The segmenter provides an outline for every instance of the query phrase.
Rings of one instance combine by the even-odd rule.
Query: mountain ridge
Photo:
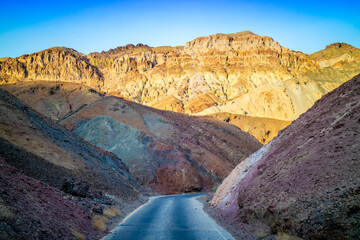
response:
[[[85,55],[75,52],[67,47],[61,54],[58,48],[47,50],[13,59],[6,59],[0,62],[0,80],[4,84],[26,81],[40,80],[73,82],[87,85],[101,91],[123,97],[132,101],[160,109],[180,112],[195,115],[213,115],[220,112],[226,112],[231,114],[288,121],[292,121],[309,108],[318,99],[360,72],[360,50],[346,43],[335,43],[318,52],[309,55],[288,49],[269,37],[256,35],[248,31],[231,34],[217,34],[197,38],[188,42],[184,46],[172,47],[150,47],[144,44],[128,45],[99,53],[95,52]],[[258,140],[268,142],[272,137],[258,134]],[[53,59],[55,53],[63,57]],[[42,56],[45,60],[49,58],[53,61],[43,61]],[[66,57],[66,61],[59,60]]]

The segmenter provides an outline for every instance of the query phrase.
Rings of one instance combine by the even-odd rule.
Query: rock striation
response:
[[[216,205],[215,209],[222,218],[235,226],[239,226],[244,222],[252,224],[265,224],[269,226],[272,233],[281,236],[295,236],[307,239],[355,239],[359,236],[360,176],[359,146],[360,142],[360,76],[358,75],[316,102],[314,106],[302,115],[270,142],[237,166],[218,189],[211,203]]]

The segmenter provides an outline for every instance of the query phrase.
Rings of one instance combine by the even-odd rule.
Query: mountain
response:
[[[11,83],[22,81],[34,81],[38,80],[75,82],[93,86],[100,89],[103,85],[103,80],[102,73],[95,67],[90,64],[88,59],[84,54],[80,53],[73,49],[62,47],[55,47],[28,55],[24,55],[16,58],[7,58],[0,61],[0,82]]]
[[[151,47],[141,44],[136,45],[131,44],[99,53],[92,53],[86,56],[68,48],[54,48],[13,59],[7,58],[0,61],[0,78],[4,84],[19,81],[48,80],[82,83],[111,95],[120,96],[135,102],[160,109],[196,115],[205,115],[222,116],[218,113],[227,113],[240,116],[261,118],[266,128],[265,132],[252,129],[260,142],[265,143],[272,139],[266,132],[271,131],[275,137],[278,130],[272,127],[273,121],[267,122],[266,119],[275,119],[285,126],[307,110],[324,95],[360,73],[360,50],[344,43],[336,43],[328,46],[323,50],[309,55],[283,47],[270,37],[260,36],[248,31],[231,34],[218,34],[197,38],[183,46],[173,47]],[[242,129],[249,129],[246,125],[237,125]]]
[[[3,85],[5,89],[10,90],[18,97],[34,108],[48,116],[86,140],[99,147],[114,153],[126,163],[134,179],[141,190],[150,193],[157,192],[165,194],[208,190],[219,184],[239,162],[261,147],[260,143],[250,135],[233,126],[212,118],[191,116],[159,110],[128,101],[122,98],[111,96],[106,96],[88,87],[72,83],[39,81],[32,83],[23,83]]]
[[[1,188],[0,203],[0,236],[7,236],[11,239],[22,238],[60,238],[73,239],[74,231],[82,234],[87,238],[94,239],[102,235],[92,229],[92,216],[101,215],[103,210],[111,206],[120,208],[126,212],[131,205],[138,205],[142,200],[142,196],[134,186],[135,184],[127,166],[115,155],[90,144],[71,132],[35,111],[4,90],[0,89],[0,184]]]
[[[359,223],[360,213],[360,158],[360,74],[316,102],[312,108],[302,115],[270,142],[237,166],[218,189],[212,201],[218,214],[237,229],[245,223],[269,226],[269,231],[282,236],[287,235],[296,236],[306,239],[357,239],[360,233]]]

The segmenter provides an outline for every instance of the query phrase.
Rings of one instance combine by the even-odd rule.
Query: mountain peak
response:
[[[338,49],[342,48],[340,49],[345,49],[349,50],[352,49],[356,49],[355,47],[349,44],[342,42],[343,43],[338,42],[336,43],[334,43],[327,46],[326,47],[325,49],[329,49],[333,48]]]
[[[246,30],[244,31],[234,33],[224,34],[225,36],[236,37],[240,37],[248,35],[258,35],[248,30]]]
[[[113,49],[111,49],[107,51],[102,51],[101,53],[95,52],[89,54],[88,56],[96,58],[103,57],[114,57],[132,53],[137,52],[148,51],[152,48],[151,47],[145,44],[140,43],[136,44],[138,45],[128,44],[124,46],[119,46]]]

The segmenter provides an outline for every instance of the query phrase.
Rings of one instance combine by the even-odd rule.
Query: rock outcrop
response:
[[[293,121],[313,105],[315,101],[353,77],[360,73],[360,50],[345,43],[334,43],[323,50],[309,55],[287,49],[271,38],[257,35],[249,31],[230,34],[217,34],[198,38],[178,47],[151,47],[142,44],[120,47],[99,53],[92,53],[86,56],[66,48],[55,48],[13,59],[9,58],[0,60],[0,77],[3,82],[42,80],[52,80],[82,83],[111,95],[121,96],[135,102],[161,109],[196,115],[208,115],[224,112],[244,116],[285,121]]]
[[[306,239],[356,239],[360,233],[359,223],[360,213],[360,163],[359,158],[360,146],[360,76],[356,76],[316,102],[314,106],[302,115],[270,142],[237,166],[218,189],[211,203],[216,205],[215,209],[225,221],[231,222],[235,226],[245,222],[267,224],[273,234],[297,236]]]

